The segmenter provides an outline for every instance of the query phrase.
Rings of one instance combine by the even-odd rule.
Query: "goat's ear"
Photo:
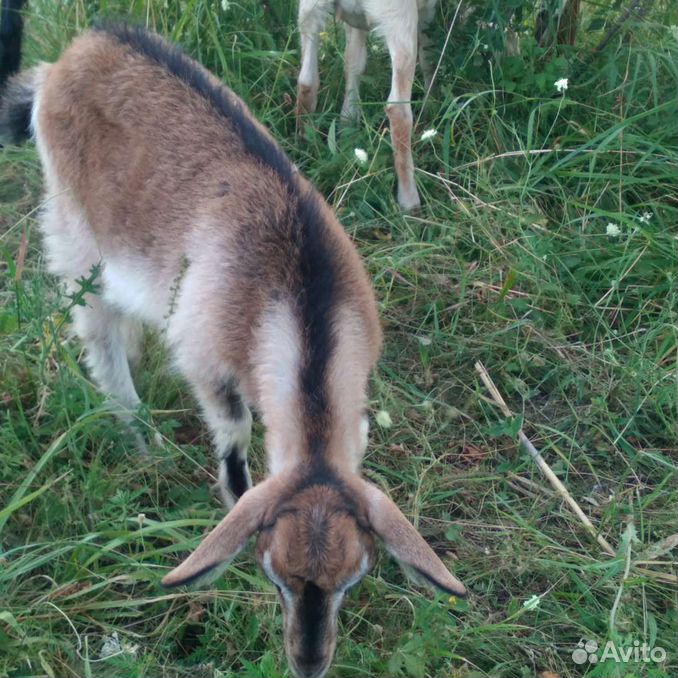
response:
[[[368,520],[374,533],[381,539],[389,552],[406,570],[410,569],[430,585],[447,593],[462,597],[466,595],[466,590],[463,584],[449,572],[443,563],[390,498],[375,486],[362,480],[363,495],[367,505]]]
[[[162,579],[162,585],[168,587],[183,585],[199,581],[202,583],[216,579],[245,546],[248,540],[261,526],[265,513],[280,495],[282,484],[277,478],[269,478],[246,492],[225,517],[203,540],[191,555]]]

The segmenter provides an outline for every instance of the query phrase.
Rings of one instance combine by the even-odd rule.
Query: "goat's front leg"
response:
[[[301,41],[301,66],[298,78],[296,111],[297,121],[297,131],[303,134],[303,115],[314,112],[316,110],[319,84],[318,59],[318,50],[319,34],[323,27],[328,15],[327,3],[323,0],[301,0],[299,8],[298,19]]]
[[[367,32],[358,28],[354,28],[346,24],[345,75],[345,83],[346,87],[345,96],[341,112],[341,117],[354,122],[358,117],[359,89],[360,79],[365,69],[367,58],[366,44]]]
[[[212,435],[219,467],[219,478],[218,489],[225,506],[230,509],[235,503],[252,485],[247,459],[247,452],[251,435],[252,417],[239,392],[237,381],[231,377],[227,377],[216,383],[193,385]]]
[[[421,205],[414,177],[414,169],[411,146],[413,116],[410,102],[417,55],[417,20],[404,24],[411,29],[403,33],[391,32],[385,36],[392,63],[392,85],[385,111],[389,119],[395,166],[398,184],[397,193],[398,203],[404,211],[413,211]]]

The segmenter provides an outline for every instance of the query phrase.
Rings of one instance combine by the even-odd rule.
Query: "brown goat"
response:
[[[11,80],[0,108],[0,130],[17,141],[33,129],[44,171],[47,195],[41,223],[50,269],[72,287],[98,265],[102,292],[86,295],[87,306],[74,308],[74,327],[86,346],[88,365],[95,380],[130,416],[140,403],[128,364],[138,353],[141,321],[165,333],[177,366],[193,388],[214,438],[223,498],[232,510],[184,562],[164,577],[163,584],[173,586],[216,575],[257,535],[257,560],[278,590],[283,611],[285,646],[292,669],[297,676],[322,676],[330,665],[336,641],[337,612],[346,589],[361,580],[374,561],[376,535],[399,561],[442,590],[463,596],[465,590],[388,497],[358,474],[367,441],[366,396],[368,376],[380,353],[381,335],[374,296],[359,256],[329,207],[242,103],[203,68],[157,36],[136,28],[106,27],[78,37],[55,64],[39,66]],[[252,488],[246,458],[251,426],[250,405],[258,409],[266,428],[269,477]]]

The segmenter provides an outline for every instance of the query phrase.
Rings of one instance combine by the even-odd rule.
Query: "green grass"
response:
[[[677,44],[669,25],[677,23],[674,8],[660,1],[647,18],[594,55],[603,30],[593,19],[601,6],[583,2],[583,26],[575,47],[543,51],[521,32],[521,57],[481,52],[488,39],[470,24],[456,28],[441,61],[438,84],[422,110],[422,84],[415,86],[415,162],[425,210],[416,218],[400,215],[393,198],[394,177],[383,105],[390,77],[385,49],[372,40],[360,125],[344,130],[337,123],[342,94],[341,29],[330,23],[323,37],[319,110],[302,145],[294,139],[293,104],[298,57],[294,2],[272,2],[276,17],[255,0],[231,3],[225,12],[216,0],[68,2],[29,0],[26,63],[55,58],[72,35],[96,14],[134,16],[177,40],[245,99],[334,206],[365,257],[379,301],[386,335],[384,356],[373,379],[371,410],[390,413],[392,427],[373,425],[364,473],[384,486],[473,593],[454,607],[415,588],[386,555],[345,604],[333,676],[676,676],[676,586],[661,575],[676,575],[676,402]],[[45,270],[36,224],[41,182],[36,150],[30,146],[0,149],[0,620],[0,676],[199,677],[288,675],[281,643],[281,617],[273,589],[245,554],[213,588],[190,592],[161,590],[158,581],[223,513],[209,489],[213,467],[208,439],[186,388],[169,370],[158,341],[151,336],[136,382],[167,445],[150,459],[141,459],[81,367],[81,346],[68,333],[68,300]],[[634,639],[667,649],[665,663],[575,664],[571,654],[582,637],[633,648]],[[606,556],[516,442],[519,423],[618,555]],[[491,402],[473,367],[482,361],[519,418],[506,420]],[[432,33],[439,50],[457,5],[445,2]],[[257,425],[250,457],[256,478],[263,475],[262,429]],[[116,633],[121,653],[102,659],[102,645]],[[352,152],[358,146],[368,151],[369,165],[359,168]],[[569,76],[570,88],[561,97],[551,83]],[[428,127],[439,132],[431,141],[418,140]],[[617,237],[606,235],[610,222],[622,231]]]

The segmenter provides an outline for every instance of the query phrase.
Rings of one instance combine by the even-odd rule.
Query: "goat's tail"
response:
[[[0,90],[8,77],[19,70],[23,29],[23,20],[20,12],[25,0],[1,0],[0,17]]]
[[[34,68],[29,69],[11,78],[0,92],[0,142],[4,141],[9,143],[20,144],[31,137],[31,126],[32,112],[36,93],[45,73],[46,63]]]

